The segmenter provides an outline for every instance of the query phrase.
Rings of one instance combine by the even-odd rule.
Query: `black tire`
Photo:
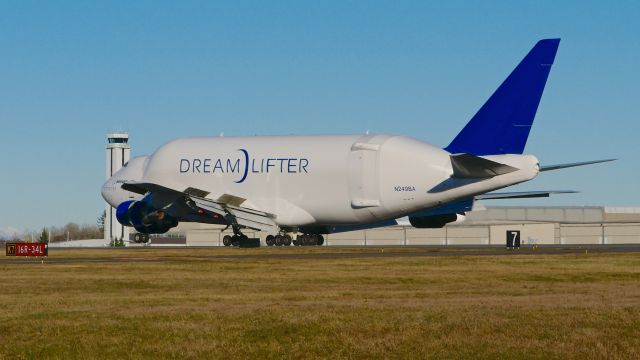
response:
[[[231,237],[231,242],[232,246],[237,247],[239,247],[240,240],[238,236],[235,235]]]
[[[270,235],[267,235],[265,241],[268,247],[269,246],[273,246],[274,244],[274,236]]]
[[[322,246],[324,243],[324,237],[321,235],[317,235],[317,244],[318,246]]]
[[[276,236],[275,237],[275,245],[278,246],[282,246],[283,242],[283,240],[282,236],[278,235]]]
[[[135,243],[140,243],[140,235],[142,234],[137,233],[135,234],[134,235],[133,239]]]
[[[147,243],[148,243],[150,239],[150,235],[148,234],[144,234],[142,235],[141,236],[141,242],[146,244]]]
[[[232,241],[232,237],[229,235],[225,235],[223,238],[223,245],[227,247],[231,245]]]
[[[286,246],[290,246],[292,242],[292,238],[289,234],[283,236],[283,245]]]

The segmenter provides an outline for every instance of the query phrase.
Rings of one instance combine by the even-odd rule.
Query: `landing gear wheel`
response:
[[[275,240],[273,235],[267,235],[265,241],[268,247],[269,246],[274,246]]]
[[[149,242],[150,236],[149,234],[145,234],[141,235],[141,242],[146,244],[147,243]]]
[[[134,242],[136,243],[140,243],[141,241],[141,235],[140,233],[136,233],[135,235],[134,233]]]
[[[225,235],[223,238],[223,245],[227,247],[231,245],[232,241],[232,236],[228,235]]]
[[[245,243],[248,238],[246,235],[242,234],[240,226],[236,223],[231,225],[233,226],[232,227],[234,234],[231,238],[231,245],[237,247],[239,247],[241,242]]]
[[[290,246],[292,242],[292,237],[289,235],[284,235],[282,236],[283,240],[283,245],[286,246]]]
[[[322,235],[318,234],[302,234],[297,236],[296,240],[294,241],[294,245],[301,246],[320,246],[324,244],[324,238]]]
[[[277,235],[276,237],[275,235],[275,245],[278,246],[282,246],[283,244],[284,239],[283,238],[281,235]]]

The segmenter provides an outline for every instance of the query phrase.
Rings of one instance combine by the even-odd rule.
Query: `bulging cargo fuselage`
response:
[[[176,139],[162,146],[148,157],[135,158],[104,185],[103,193],[110,204],[114,206],[137,195],[118,188],[117,183],[134,182],[154,183],[179,191],[194,189],[206,194],[206,198],[216,200],[228,194],[244,199],[242,206],[275,215],[275,222],[282,227],[363,224],[398,218],[429,208],[531,179],[538,173],[538,160],[530,155],[497,155],[484,157],[520,169],[508,174],[481,179],[454,179],[449,152],[409,137],[384,135],[348,136],[277,136],[255,137],[201,137]]]

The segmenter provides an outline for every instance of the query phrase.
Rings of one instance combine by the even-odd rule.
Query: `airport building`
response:
[[[633,243],[640,244],[640,208],[600,207],[485,207],[478,205],[472,212],[468,213],[464,221],[450,224],[440,229],[421,229],[408,226],[395,226],[325,235],[325,244],[330,246],[369,245],[491,245],[505,246],[508,234],[517,231],[522,245],[626,244]],[[231,234],[230,230],[223,231],[224,227],[202,224],[181,223],[177,228],[165,235],[153,236],[150,242],[155,245],[223,246],[222,239],[226,235]],[[266,245],[264,241],[267,234],[257,231],[245,230],[247,236],[260,238],[262,246]]]
[[[106,179],[109,179],[113,174],[119,170],[129,161],[131,149],[129,143],[129,135],[125,133],[112,133],[107,135],[106,158]],[[129,239],[129,228],[122,225],[116,220],[116,209],[105,203],[104,239],[108,242],[118,239]]]

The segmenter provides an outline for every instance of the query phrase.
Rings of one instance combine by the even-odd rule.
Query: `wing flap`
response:
[[[215,213],[219,213],[232,218],[228,220],[235,220],[239,225],[254,229],[265,231],[272,233],[277,233],[279,228],[275,221],[275,216],[271,214],[248,208],[225,204],[208,199],[192,197],[192,199],[198,207]]]

